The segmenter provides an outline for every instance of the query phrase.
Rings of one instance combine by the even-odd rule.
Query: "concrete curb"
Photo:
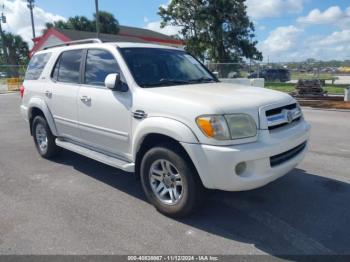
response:
[[[18,91],[7,91],[5,92],[0,92],[0,95],[11,94],[15,94],[20,92]]]
[[[350,113],[350,108],[349,110],[347,109],[335,109],[327,108],[329,109],[325,108],[315,108],[306,106],[302,106],[303,109],[311,110],[322,111],[329,111],[344,112]]]

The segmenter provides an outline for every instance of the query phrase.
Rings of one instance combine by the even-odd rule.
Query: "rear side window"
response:
[[[104,82],[107,75],[113,73],[119,73],[119,67],[115,59],[112,54],[105,50],[93,49],[88,50],[86,61],[85,74],[85,83],[89,85],[93,85],[104,86]]]
[[[83,50],[69,50],[71,51],[66,51],[62,53],[59,61],[56,65],[54,71],[54,78],[56,73],[57,76],[57,81],[61,82],[74,83],[79,83],[80,69],[80,65],[81,63]]]
[[[51,53],[44,53],[42,54],[38,54],[33,56],[28,66],[25,76],[25,80],[37,80],[40,76],[44,68],[51,56]]]

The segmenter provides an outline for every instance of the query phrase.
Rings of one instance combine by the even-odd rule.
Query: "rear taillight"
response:
[[[23,98],[25,89],[24,85],[21,85],[20,90],[20,94],[21,98]]]

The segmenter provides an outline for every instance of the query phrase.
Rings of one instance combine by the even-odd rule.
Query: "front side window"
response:
[[[96,49],[88,50],[86,61],[85,74],[85,84],[92,85],[104,86],[104,82],[107,75],[113,73],[119,73],[119,67],[116,60],[111,53],[105,50]]]
[[[74,83],[79,83],[80,69],[80,62],[81,64],[83,50],[72,50],[68,51],[62,52],[59,63],[57,63],[56,68],[58,65],[57,80],[57,81],[61,82]],[[55,75],[55,70],[54,73]]]
[[[120,48],[121,52],[136,82],[142,87],[152,87],[199,83],[212,82],[217,81],[202,64],[198,62],[195,58],[183,51],[170,49],[154,48]]]
[[[38,54],[33,56],[28,66],[25,76],[25,80],[37,80],[40,76],[44,68],[48,61],[51,56],[51,53],[45,53],[41,54]]]

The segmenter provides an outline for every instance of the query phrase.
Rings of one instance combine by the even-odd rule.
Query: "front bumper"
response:
[[[306,147],[293,157],[278,165],[271,167],[270,161],[270,157],[289,151],[307,141],[309,137],[310,125],[303,120],[296,125],[287,129],[271,134],[269,130],[260,130],[257,142],[242,145],[224,146],[216,146],[200,144],[195,144],[181,143],[191,158],[199,174],[204,186],[211,189],[217,189],[229,191],[241,191],[253,189],[263,186],[286,174],[301,162],[308,148]],[[246,162],[246,169],[242,174],[238,175],[235,170],[238,163]]]

